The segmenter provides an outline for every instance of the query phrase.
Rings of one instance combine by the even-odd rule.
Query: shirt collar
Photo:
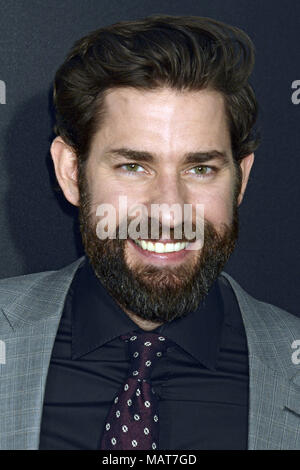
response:
[[[121,335],[136,330],[141,330],[119,306],[96,276],[87,256],[78,270],[71,287],[72,291],[72,358],[76,359],[82,356]],[[215,371],[219,352],[222,330],[224,319],[224,307],[217,279],[211,287],[207,295],[200,303],[197,309],[184,317],[163,324],[151,331],[163,334],[181,347],[207,368]]]

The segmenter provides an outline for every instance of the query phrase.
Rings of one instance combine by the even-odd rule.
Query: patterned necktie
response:
[[[152,387],[150,380],[152,369],[156,362],[163,354],[171,343],[171,341],[159,334],[147,332],[134,332],[119,337],[129,343],[129,352],[131,363],[128,373],[128,377],[115,398],[106,420],[105,428],[102,437],[100,449],[113,450],[150,450],[158,448],[159,429],[158,404],[158,400]]]

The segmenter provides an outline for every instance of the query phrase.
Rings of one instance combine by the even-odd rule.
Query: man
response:
[[[258,143],[253,131],[257,110],[254,93],[248,81],[254,62],[253,46],[247,35],[240,30],[208,18],[154,16],[140,20],[118,23],[91,33],[77,42],[56,74],[54,86],[54,100],[57,112],[56,137],[50,147],[58,182],[67,200],[79,208],[79,219],[85,255],[62,269],[5,279],[0,282],[1,316],[0,331],[7,360],[1,366],[1,397],[0,444],[5,449],[300,449],[300,373],[294,349],[300,334],[300,320],[284,310],[253,298],[228,274],[222,270],[234,248],[238,235],[238,207],[243,199]],[[137,223],[141,229],[136,238],[128,226],[138,218],[132,209],[138,205],[147,210]],[[190,217],[182,219],[167,207],[191,207]],[[102,236],[100,220],[109,228],[111,220],[119,221],[107,237]],[[188,221],[193,225],[192,237],[178,234]],[[151,229],[157,222],[159,237],[152,236]],[[115,217],[101,218],[112,207]],[[157,214],[151,211],[157,205],[165,209]],[[126,201],[128,210],[124,212],[119,200]],[[128,230],[124,238],[120,235],[125,223]],[[196,210],[203,207],[203,219]],[[203,231],[196,230],[201,219]]]

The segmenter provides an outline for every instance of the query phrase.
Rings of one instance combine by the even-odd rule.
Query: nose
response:
[[[160,221],[163,226],[166,225],[171,228],[181,225],[183,221],[184,209],[184,205],[186,202],[186,190],[178,175],[174,174],[172,175],[164,173],[157,176],[151,188],[150,196],[148,200],[150,205],[151,217]]]

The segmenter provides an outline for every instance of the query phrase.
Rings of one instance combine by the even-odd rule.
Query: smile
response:
[[[191,243],[187,242],[180,242],[170,243],[154,242],[142,240],[133,240],[133,242],[143,249],[143,250],[158,253],[168,253],[181,251],[185,249]]]

